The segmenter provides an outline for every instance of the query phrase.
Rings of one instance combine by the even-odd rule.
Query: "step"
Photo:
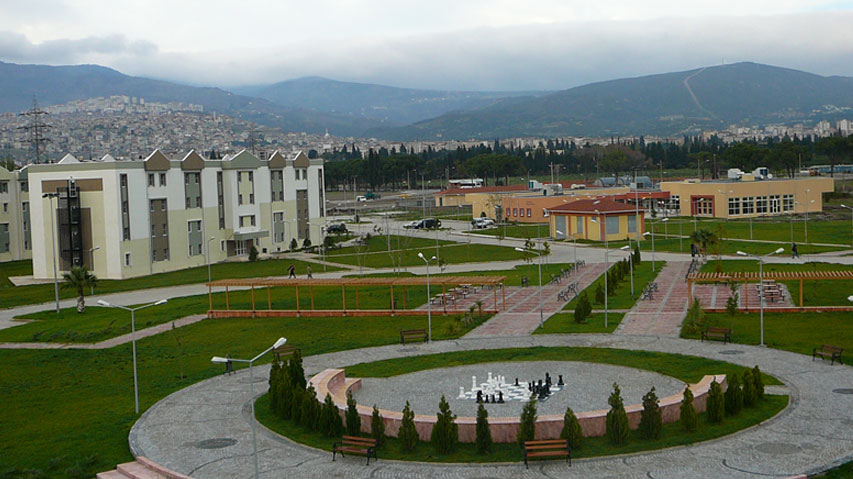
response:
[[[137,462],[131,462],[118,465],[117,470],[129,478],[134,479],[162,479],[164,476],[156,472],[151,470]]]
[[[128,479],[128,477],[121,473],[116,470],[101,472],[96,475],[96,479]]]

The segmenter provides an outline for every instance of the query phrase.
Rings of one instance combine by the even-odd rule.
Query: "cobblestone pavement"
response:
[[[541,462],[526,471],[522,463],[470,465],[411,463],[382,460],[366,467],[362,458],[347,458],[333,463],[329,453],[301,446],[260,428],[258,438],[261,476],[318,478],[339,477],[475,478],[530,477],[637,478],[739,478],[784,477],[823,470],[853,458],[853,390],[853,368],[815,360],[803,355],[753,346],[712,344],[674,338],[636,335],[555,335],[530,337],[464,339],[413,346],[393,345],[306,357],[305,365],[308,375],[329,367],[338,367],[360,362],[448,351],[536,346],[586,346],[661,351],[720,359],[747,366],[756,365],[784,382],[791,397],[790,406],[776,417],[760,425],[720,439],[672,449],[622,456],[576,460],[571,467],[560,461]],[[200,478],[249,478],[252,474],[252,445],[249,421],[249,374],[244,370],[232,376],[218,376],[172,394],[148,409],[132,429],[129,442],[134,455],[144,455],[171,469]],[[255,391],[258,395],[267,388],[268,366],[255,369]],[[779,393],[780,387],[767,389]]]
[[[637,301],[632,309],[626,314],[616,332],[620,334],[651,334],[677,337],[687,309],[688,288],[684,278],[689,266],[689,262],[681,261],[669,261],[655,279],[658,285],[658,290],[651,299]]]

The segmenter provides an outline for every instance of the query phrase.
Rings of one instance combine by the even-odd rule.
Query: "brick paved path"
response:
[[[530,334],[540,326],[539,296],[538,279],[536,277],[537,285],[525,287],[508,287],[506,300],[507,310],[499,313],[485,323],[474,329],[464,337],[468,338],[502,336],[521,336]],[[568,287],[573,282],[578,281],[578,292],[582,291],[597,279],[605,271],[604,263],[594,263],[583,267],[577,276],[573,275],[563,279],[560,284],[548,285],[542,287],[543,313],[542,317],[545,321],[552,315],[560,311],[569,302],[558,299],[558,293]]]
[[[729,286],[725,284],[696,284],[694,287],[694,297],[698,298],[704,308],[725,308],[727,301],[731,294]],[[738,285],[739,296],[738,301],[739,307],[744,308],[748,306],[751,309],[758,309],[760,306],[759,298],[756,287],[757,283],[748,283]],[[780,283],[779,285],[783,293],[783,299],[772,301],[768,298],[764,308],[771,309],[774,307],[795,307],[794,303],[788,290],[786,285]]]
[[[630,335],[641,335],[648,334],[677,337],[687,309],[688,290],[685,276],[689,266],[689,262],[681,261],[668,261],[655,280],[658,284],[658,290],[650,300],[638,300],[630,312],[625,315],[616,333]]]

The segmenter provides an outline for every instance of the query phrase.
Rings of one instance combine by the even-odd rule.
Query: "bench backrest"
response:
[[[843,352],[843,349],[839,347],[830,345],[823,344],[820,349],[824,351],[829,352],[839,353]]]
[[[415,329],[411,330],[403,330],[401,331],[401,335],[417,335],[426,334],[426,330],[422,329]]]
[[[568,444],[568,440],[547,440],[525,441],[524,446],[526,448],[535,448],[539,449],[548,448],[566,448]]]
[[[342,438],[342,443],[352,445],[368,447],[376,447],[376,439],[372,438],[359,437],[343,435]]]
[[[708,327],[706,332],[713,333],[731,333],[731,328],[714,327]]]

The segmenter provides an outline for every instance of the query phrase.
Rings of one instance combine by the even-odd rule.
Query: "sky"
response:
[[[0,1],[0,61],[59,65],[89,63],[104,65],[128,74],[198,85],[233,86],[266,84],[307,76],[416,88],[459,90],[558,90],[592,82],[745,61],[771,64],[820,74],[853,76],[853,1],[763,0],[674,1],[670,0],[511,0],[313,0],[309,1],[273,0],[28,0],[24,2]]]

